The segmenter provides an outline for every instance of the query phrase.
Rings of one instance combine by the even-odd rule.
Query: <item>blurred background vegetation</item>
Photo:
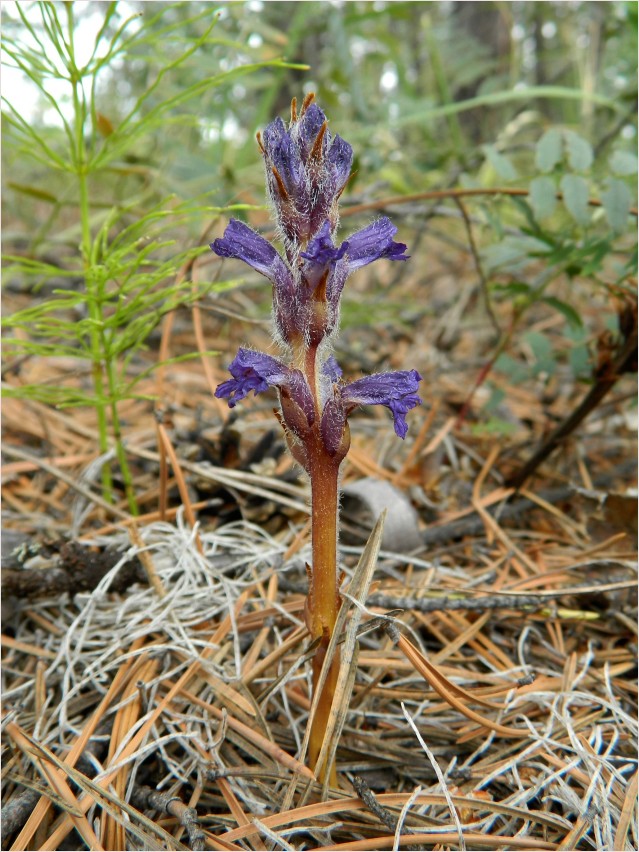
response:
[[[261,2],[253,0],[244,4],[116,2],[105,33],[107,39],[129,18],[126,35],[144,30],[144,36],[100,70],[94,94],[98,132],[108,139],[169,60],[178,61],[217,18],[214,28],[189,59],[165,74],[160,88],[145,105],[146,111],[211,77],[246,65],[280,59],[307,65],[309,69],[265,68],[203,91],[196,103],[177,104],[141,138],[129,141],[122,158],[140,167],[109,186],[95,185],[106,203],[151,184],[158,197],[171,191],[185,200],[209,191],[218,203],[249,191],[262,198],[262,174],[253,134],[276,115],[286,114],[292,97],[314,90],[336,129],[356,146],[359,185],[380,181],[400,192],[447,185],[462,172],[476,173],[486,158],[482,145],[492,145],[511,156],[524,177],[532,172],[529,151],[543,129],[554,123],[575,128],[600,154],[636,150],[636,4],[619,2],[547,3]],[[74,2],[79,46],[90,47],[112,4]],[[59,117],[45,96],[29,95],[29,121],[55,140]],[[38,176],[9,137],[4,147],[5,174],[12,184]],[[26,32],[13,3],[3,4],[3,25],[7,38],[24,38]],[[23,74],[5,77],[4,96],[23,109],[26,86]],[[64,110],[71,111],[70,93],[50,80],[48,90]],[[21,3],[23,14],[40,30],[38,4]],[[7,195],[13,213],[28,217],[26,201]],[[59,196],[53,174],[44,188]],[[480,107],[471,109],[474,98],[482,98]]]
[[[420,347],[428,330],[431,347],[447,354],[459,339],[459,318],[474,306],[472,340],[457,353],[476,371],[489,364],[515,383],[566,369],[574,381],[589,380],[594,364],[589,346],[603,327],[618,332],[616,299],[633,290],[636,271],[636,219],[637,4],[633,2],[230,2],[3,3],[3,169],[5,394],[27,396],[47,404],[95,407],[100,422],[100,449],[105,453],[113,434],[124,466],[117,412],[120,401],[138,395],[138,380],[150,362],[140,356],[162,318],[181,304],[217,300],[220,294],[256,284],[246,271],[208,255],[207,244],[233,213],[268,231],[261,162],[254,133],[277,115],[286,117],[291,99],[314,90],[334,129],[354,146],[355,174],[344,200],[344,233],[385,209],[397,224],[414,260],[385,280],[365,278],[346,295],[344,329],[394,320]],[[63,358],[89,363],[91,379],[81,383],[66,361],[45,383],[28,375],[31,360]],[[498,429],[509,425],[495,413],[503,394],[496,382],[478,418]],[[561,320],[531,331],[529,311],[541,307]],[[268,315],[269,289],[258,284],[252,306],[256,318]],[[222,350],[229,325],[217,324],[206,347]],[[383,357],[368,351],[363,368],[376,368]],[[423,362],[442,366],[438,353],[423,352]]]

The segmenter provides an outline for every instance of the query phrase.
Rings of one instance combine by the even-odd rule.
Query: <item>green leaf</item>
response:
[[[577,311],[569,304],[555,297],[550,296],[542,298],[542,301],[554,308],[563,315],[572,329],[577,330],[583,327],[583,322],[581,317]]]
[[[616,150],[611,156],[609,160],[609,166],[612,172],[618,175],[623,176],[633,175],[637,173],[638,169],[638,162],[637,155],[632,152]]]
[[[507,181],[515,180],[517,177],[517,171],[508,157],[497,151],[493,145],[483,145],[482,149],[488,161],[499,177]]]
[[[578,329],[568,326],[564,334],[571,344],[568,350],[568,360],[575,376],[579,378],[590,377],[592,370],[591,357],[588,345],[588,334],[585,328],[582,327]]]
[[[519,384],[527,380],[530,376],[530,370],[527,364],[514,358],[506,353],[501,353],[496,360],[494,365],[495,369],[504,373],[513,384]]]
[[[550,342],[547,336],[537,331],[529,331],[523,337],[524,341],[528,344],[535,358],[536,363],[533,368],[534,375],[538,375],[544,373],[551,375],[555,372],[557,364],[555,356]]]
[[[467,100],[459,101],[442,106],[422,108],[415,112],[401,116],[395,122],[396,126],[403,126],[413,124],[427,124],[435,119],[449,115],[483,107],[494,107],[501,104],[522,101],[529,105],[534,98],[541,98],[553,100],[571,100],[592,102],[605,108],[620,114],[624,112],[624,107],[618,98],[611,98],[579,89],[559,86],[549,85],[545,86],[531,86],[480,95]]]
[[[589,193],[588,184],[584,178],[573,174],[567,174],[562,177],[560,187],[564,197],[564,204],[575,221],[581,225],[587,225],[590,220],[590,216],[588,208]]]
[[[507,296],[514,296],[529,295],[531,292],[531,287],[527,282],[513,281],[506,284],[495,284],[490,287],[492,293]]]
[[[623,180],[611,178],[608,182],[608,188],[601,195],[601,199],[609,222],[611,227],[616,233],[620,233],[625,230],[632,201],[632,197],[629,189]]]
[[[564,130],[564,136],[570,167],[576,171],[587,171],[592,164],[594,158],[593,149],[589,142],[572,130]]]
[[[57,203],[57,198],[52,194],[40,188],[12,181],[8,181],[7,186],[17,192],[23,194],[51,203]]]
[[[500,242],[485,247],[481,252],[488,273],[504,267],[514,271],[529,262],[536,257],[548,255],[549,249],[547,244],[533,237],[508,235]]]
[[[552,128],[545,132],[536,145],[535,162],[538,169],[543,172],[551,172],[560,160],[562,155],[562,143],[560,130]]]
[[[555,211],[557,202],[556,193],[556,186],[552,178],[545,176],[540,176],[532,180],[529,187],[529,199],[536,218],[540,220],[551,216]]]

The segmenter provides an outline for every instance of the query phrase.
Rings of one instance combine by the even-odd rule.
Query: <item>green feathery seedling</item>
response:
[[[137,513],[132,476],[127,459],[118,409],[122,401],[136,396],[136,386],[146,373],[134,375],[130,363],[165,314],[229,283],[185,285],[178,274],[184,265],[207,249],[200,246],[176,252],[174,235],[187,224],[201,223],[203,215],[219,213],[202,201],[177,202],[173,197],[159,201],[153,185],[140,180],[124,204],[116,199],[116,186],[136,171],[125,160],[139,141],[167,128],[167,122],[196,123],[198,119],[179,111],[194,99],[242,75],[267,67],[291,67],[278,60],[240,65],[174,89],[170,76],[215,41],[210,36],[219,19],[207,8],[184,18],[169,3],[148,18],[136,13],[121,22],[117,3],[92,4],[104,14],[87,61],[78,59],[79,9],[74,3],[44,3],[14,5],[20,21],[7,18],[3,24],[4,65],[20,70],[37,88],[48,109],[55,111],[55,127],[31,122],[18,104],[4,98],[5,144],[38,167],[41,176],[37,187],[16,185],[12,187],[53,206],[49,220],[42,223],[27,253],[5,256],[5,281],[14,278],[35,288],[53,280],[69,281],[69,287],[53,290],[52,297],[3,318],[5,356],[68,357],[90,367],[90,383],[85,387],[62,383],[3,387],[3,395],[33,399],[57,406],[90,406],[96,410],[99,454],[105,457],[114,446],[130,512]],[[104,81],[117,72],[117,63],[126,59],[158,68],[141,95],[123,101],[123,115],[112,122],[99,112]],[[64,207],[64,215],[77,217],[70,238],[79,243],[79,257],[67,265],[46,260],[38,246],[46,241]],[[110,465],[102,465],[102,496],[111,503],[115,498]],[[52,81],[64,85],[67,97],[52,94]],[[67,178],[57,197],[55,188],[61,174]]]

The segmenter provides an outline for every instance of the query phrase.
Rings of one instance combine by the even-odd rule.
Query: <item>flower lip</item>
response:
[[[342,376],[343,372],[334,355],[330,354],[323,363],[322,368],[322,373],[328,377],[333,383],[337,382]]]
[[[269,278],[273,276],[274,268],[283,263],[274,247],[263,237],[243,222],[232,218],[227,225],[223,237],[217,239],[210,243],[210,247],[218,256],[242,260],[257,271]]]
[[[285,339],[291,330],[296,287],[293,275],[288,265],[270,243],[262,236],[240,220],[231,219],[225,230],[223,237],[215,240],[210,246],[213,251],[220,256],[241,260],[271,281],[274,286],[275,319],[280,332]]]
[[[348,259],[351,272],[378,259],[383,258],[405,261],[410,257],[404,254],[407,248],[405,244],[394,242],[392,238],[397,230],[388,217],[381,217],[359,231],[348,237]]]
[[[271,387],[276,387],[283,391],[302,411],[310,426],[314,422],[315,412],[313,397],[305,377],[300,370],[290,368],[277,359],[262,352],[240,348],[235,358],[229,366],[229,370],[233,378],[221,383],[215,391],[216,398],[226,398],[231,409],[252,391],[256,395],[266,391]]]
[[[421,375],[415,370],[389,372],[367,376],[347,384],[341,390],[343,400],[346,406],[347,413],[357,406],[367,404],[380,404],[388,407],[393,415],[395,432],[401,439],[405,438],[408,428],[406,417],[408,411],[421,404],[422,400],[417,394],[419,383],[422,379]]]
[[[290,371],[281,361],[266,354],[243,348],[240,348],[235,358],[229,366],[229,370],[233,378],[221,383],[217,388],[214,395],[218,398],[226,398],[231,409],[252,391],[257,395],[285,381]]]

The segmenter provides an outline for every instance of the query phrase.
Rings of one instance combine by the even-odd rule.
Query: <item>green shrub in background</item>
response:
[[[97,4],[104,16],[87,62],[77,61],[79,4],[42,2],[37,7],[15,4],[19,21],[6,21],[3,43],[7,64],[20,69],[40,92],[49,109],[55,111],[56,127],[35,124],[23,116],[20,103],[5,99],[5,140],[37,173],[37,184],[12,182],[8,189],[52,205],[51,216],[40,226],[30,252],[5,256],[5,280],[20,279],[23,287],[34,290],[52,281],[70,281],[69,287],[54,287],[50,296],[2,320],[5,330],[22,329],[26,336],[4,337],[5,355],[67,356],[92,365],[90,390],[64,385],[28,386],[3,390],[6,394],[35,399],[59,406],[94,406],[97,415],[100,454],[109,449],[109,423],[130,509],[136,513],[135,498],[118,416],[118,403],[133,396],[141,375],[131,375],[131,362],[163,315],[204,295],[211,285],[185,285],[180,271],[209,247],[198,244],[186,249],[184,237],[194,226],[198,234],[216,209],[206,204],[206,194],[189,202],[171,197],[159,198],[148,162],[136,162],[136,151],[173,127],[199,125],[198,107],[206,94],[238,78],[279,62],[249,63],[238,60],[236,48],[226,40],[213,37],[219,17],[207,5],[186,17],[184,5],[155,4],[154,14],[133,14],[121,21],[117,3]],[[144,69],[145,84],[113,121],[100,111],[103,77],[118,78],[118,67],[128,62]],[[198,76],[186,85],[173,85],[171,78],[213,46],[222,46],[223,70]],[[67,242],[76,239],[80,249],[64,264],[42,260],[42,248],[59,250],[61,242],[56,231],[63,219],[71,222]],[[104,496],[113,499],[109,465],[103,465]],[[52,93],[53,82],[65,86],[68,104]],[[174,236],[183,235],[182,245]]]
[[[510,196],[512,210],[497,217],[493,209],[486,219],[489,240],[482,253],[491,299],[508,300],[512,308],[510,326],[502,332],[493,362],[517,383],[532,376],[553,375],[558,365],[557,354],[546,336],[536,331],[525,332],[523,338],[533,357],[528,369],[505,354],[514,336],[519,333],[532,306],[543,304],[561,314],[565,320],[563,348],[577,377],[588,380],[591,373],[582,355],[586,336],[583,319],[579,311],[580,300],[571,292],[577,280],[590,282],[591,299],[600,299],[613,324],[616,318],[614,300],[625,293],[632,297],[637,269],[636,230],[636,212],[631,215],[637,170],[637,155],[617,148],[597,156],[590,142],[571,128],[554,126],[542,133],[515,166],[512,158],[486,145],[486,160],[507,185],[527,186],[527,195]]]

